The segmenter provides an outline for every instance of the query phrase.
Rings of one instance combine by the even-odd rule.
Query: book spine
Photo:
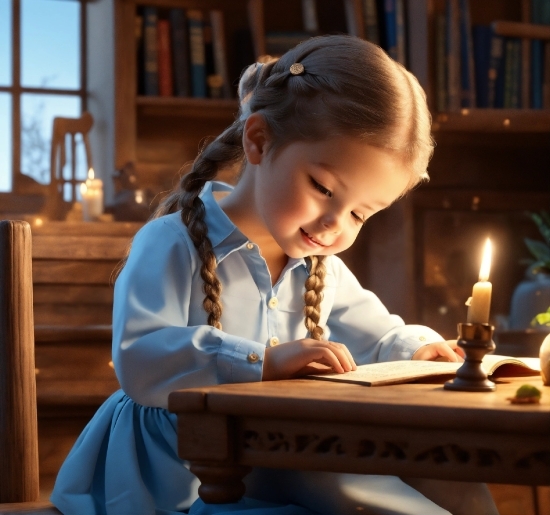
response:
[[[448,109],[452,111],[456,111],[460,109],[460,91],[461,87],[460,70],[460,22],[459,5],[458,0],[448,0],[446,13],[447,17],[447,43],[446,47],[447,67],[447,85]]]
[[[376,0],[363,0],[363,9],[365,32],[365,38],[369,41],[375,44],[380,45],[380,38],[378,24],[378,18],[377,5]]]
[[[474,52],[475,74],[476,96],[476,106],[480,108],[489,108],[489,79],[490,59],[491,43],[493,31],[489,26],[481,25],[477,25],[473,27],[473,40]]]
[[[472,31],[471,24],[469,0],[460,0],[460,66],[461,88],[460,99],[461,107],[476,107],[475,74],[473,50]]]
[[[503,108],[511,108],[512,106],[513,73],[514,63],[514,48],[513,39],[507,38],[505,43],[504,60],[505,63],[504,68],[504,95]]]
[[[532,108],[541,109],[543,104],[542,84],[543,80],[543,42],[540,40],[533,40],[531,43],[531,98]]]
[[[144,23],[142,14],[137,13],[135,19],[135,38],[136,58],[137,64],[136,68],[137,76],[137,94],[140,95],[144,94],[144,38],[143,34],[144,30],[143,23]]]
[[[215,69],[215,73],[221,77],[222,85],[222,97],[231,99],[232,95],[227,63],[227,56],[226,41],[223,12],[219,10],[212,10],[210,13],[212,28],[213,48]]]
[[[191,89],[193,97],[204,98],[207,96],[206,81],[206,61],[203,30],[203,15],[201,11],[197,10],[189,10],[187,13],[190,42],[191,81]]]
[[[159,95],[161,96],[173,96],[173,90],[172,65],[172,60],[170,40],[170,25],[168,20],[164,19],[160,19],[157,23],[157,33],[158,41],[157,45],[158,51],[158,65]]]
[[[313,34],[317,34],[319,31],[319,25],[318,21],[316,0],[301,0],[302,11],[303,23],[304,30]]]
[[[543,74],[542,97],[542,107],[545,109],[550,109],[550,42],[546,41],[544,44],[544,59]]]
[[[404,0],[395,0],[396,18],[396,51],[397,61],[406,67],[406,53],[407,51],[406,46],[406,42],[405,9]]]
[[[384,8],[385,33],[386,35],[386,50],[389,56],[396,60],[397,60],[397,38],[396,15],[396,0],[384,0],[383,4]]]
[[[502,37],[497,35],[492,32],[489,63],[488,76],[488,107],[491,108],[502,107],[501,98],[501,91],[500,84],[504,82],[502,77],[503,67],[504,41]]]
[[[446,35],[446,18],[444,14],[439,14],[436,18],[436,30],[435,34],[436,42],[436,107],[439,112],[444,112],[448,109],[447,98],[447,72],[445,47]]]
[[[521,108],[530,108],[531,106],[530,98],[531,82],[531,42],[527,39],[521,39]]]
[[[521,83],[522,79],[521,72],[522,67],[521,60],[521,40],[517,38],[513,40],[512,78],[511,106],[511,108],[521,108]]]
[[[157,39],[157,24],[158,18],[156,8],[147,6],[143,8],[144,26],[144,57],[144,94],[148,96],[156,96],[159,94],[158,87],[158,62]]]
[[[189,71],[190,71],[189,50],[189,42],[186,15],[184,10],[179,8],[170,9],[169,16],[172,38],[173,71],[175,95],[179,97],[185,97],[190,96]]]

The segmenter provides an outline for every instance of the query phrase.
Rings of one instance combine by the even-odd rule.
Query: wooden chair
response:
[[[50,159],[50,169],[51,177],[47,204],[45,214],[51,219],[63,219],[66,213],[76,198],[78,186],[82,179],[76,179],[76,135],[80,133],[83,139],[88,170],[92,165],[91,149],[88,135],[94,121],[92,115],[88,112],[84,112],[80,118],[72,118],[56,117],[53,121],[52,139]],[[70,165],[70,178],[63,178],[63,172],[67,159],[66,146],[66,135],[70,135],[71,160]],[[65,184],[70,184],[71,190],[71,199],[68,203],[64,199]]]
[[[33,301],[31,231],[28,223],[17,221],[0,221],[0,457],[0,514],[11,514],[60,515],[59,511],[49,503],[39,502],[39,481],[36,393],[34,354]]]

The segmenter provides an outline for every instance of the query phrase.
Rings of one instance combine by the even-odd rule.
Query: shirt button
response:
[[[268,305],[270,309],[275,309],[278,305],[278,301],[277,297],[273,297],[269,300]]]
[[[276,337],[272,337],[269,341],[271,347],[278,345],[280,343],[278,338]]]
[[[251,352],[247,357],[248,361],[251,363],[255,363],[259,361],[259,356],[257,353]]]
[[[426,341],[426,337],[424,336],[420,336],[419,339],[419,341]]]
[[[246,247],[248,248],[246,249],[252,250],[254,248],[254,244],[250,242],[248,243],[247,243]]]

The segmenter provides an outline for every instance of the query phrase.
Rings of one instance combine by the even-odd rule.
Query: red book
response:
[[[159,95],[162,96],[173,96],[172,60],[170,38],[170,25],[168,20],[164,19],[159,19],[157,25],[158,47],[158,65]]]

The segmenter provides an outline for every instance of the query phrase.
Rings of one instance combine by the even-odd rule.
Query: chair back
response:
[[[34,345],[31,229],[28,223],[21,221],[0,221],[0,457],[0,503],[9,503],[37,501],[39,497],[39,476]]]
[[[47,214],[53,219],[63,218],[66,210],[77,199],[77,189],[83,180],[76,178],[77,161],[76,156],[76,135],[81,134],[83,139],[87,164],[87,170],[92,167],[92,158],[88,134],[94,122],[92,115],[88,112],[84,112],[80,118],[71,118],[57,117],[53,119],[53,124],[50,163],[50,189],[48,197],[49,207]],[[67,152],[66,145],[67,135],[70,135],[70,165],[69,176],[64,176],[63,171],[67,162]],[[69,202],[64,201],[65,184],[70,184],[71,193]]]

